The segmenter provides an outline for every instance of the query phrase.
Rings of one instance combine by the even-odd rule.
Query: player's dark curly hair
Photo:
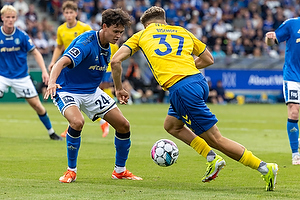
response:
[[[127,27],[131,25],[130,15],[126,12],[119,8],[117,9],[109,9],[105,10],[102,14],[102,25],[105,24],[109,27],[112,25],[117,25],[117,26],[121,25],[122,26]]]

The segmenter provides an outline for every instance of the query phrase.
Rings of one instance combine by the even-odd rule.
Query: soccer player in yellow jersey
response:
[[[78,14],[78,7],[76,3],[72,1],[65,1],[62,6],[63,13],[64,19],[65,17],[66,22],[59,26],[57,30],[57,46],[55,47],[51,61],[48,67],[48,68],[50,72],[52,68],[55,63],[62,54],[64,50],[68,47],[73,40],[74,39],[81,34],[92,29],[89,25],[77,20],[76,18]]]
[[[222,136],[216,125],[218,120],[214,114],[212,114],[206,103],[209,91],[208,85],[206,80],[199,70],[213,64],[213,58],[206,45],[196,38],[192,33],[181,27],[167,25],[165,18],[165,12],[161,7],[152,6],[142,14],[141,21],[145,29],[138,32],[128,39],[112,58],[111,62],[113,81],[114,79],[116,96],[121,103],[126,104],[129,96],[123,91],[121,80],[122,68],[121,63],[140,49],[143,52],[154,76],[163,89],[169,91],[170,99],[170,105],[168,113],[164,123],[164,127],[167,132],[189,145],[201,155],[207,159],[208,166],[206,172],[202,178],[202,182],[208,182],[214,179],[218,176],[219,172],[225,165],[224,159],[213,151],[211,147],[215,148],[233,159],[243,164],[259,171],[266,183],[266,191],[274,190],[278,168],[278,165],[274,163],[266,163],[255,156],[242,145]],[[194,61],[193,55],[198,56]]]

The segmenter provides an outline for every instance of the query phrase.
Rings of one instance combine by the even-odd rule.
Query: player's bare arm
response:
[[[115,87],[115,91],[117,99],[118,99],[121,104],[127,104],[129,97],[128,93],[123,89],[122,84],[122,64],[121,66],[122,61],[123,61],[130,57],[131,51],[128,47],[124,46],[122,46],[115,54],[112,59],[111,62],[112,75]]]
[[[276,38],[276,33],[274,32],[267,32],[265,36],[265,43],[269,46],[271,46],[275,44],[277,39]]]
[[[45,65],[44,60],[40,52],[36,49],[35,49],[31,51],[31,53],[34,57],[37,63],[41,69],[42,73],[42,78],[43,82],[47,85],[49,80],[49,75],[47,71],[47,69]]]
[[[48,85],[47,90],[44,96],[44,99],[48,99],[49,95],[50,96],[52,100],[54,95],[55,96],[57,87],[59,89],[62,87],[58,84],[56,84],[56,81],[62,70],[64,68],[72,63],[69,57],[64,56],[56,62],[52,69],[52,72],[51,72]]]
[[[198,57],[195,60],[195,64],[197,68],[198,69],[202,69],[207,67],[213,64],[214,62],[213,56],[211,54],[208,49],[205,49],[203,53]]]

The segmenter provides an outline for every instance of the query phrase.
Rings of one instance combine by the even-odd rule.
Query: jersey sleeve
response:
[[[138,44],[142,33],[144,32],[142,31],[139,32],[135,34],[126,41],[123,45],[126,46],[131,49],[131,53],[130,57],[131,56],[135,53],[140,49]]]
[[[203,53],[206,48],[206,45],[194,36],[191,32],[187,31],[190,36],[192,39],[194,43],[193,52],[192,52],[195,56],[199,56]]]
[[[72,66],[68,66],[69,68],[73,68],[80,64],[85,58],[89,53],[89,50],[93,48],[88,47],[90,46],[89,45],[85,46],[80,42],[80,40],[76,42],[75,41],[74,45],[68,47],[64,54],[64,56],[66,56],[70,58],[72,62]]]
[[[287,20],[284,22],[275,30],[276,36],[278,43],[285,41],[290,37],[289,30],[290,25],[292,21],[291,20]]]
[[[86,26],[84,32],[88,31],[93,30],[90,25],[86,24]]]
[[[28,52],[32,51],[35,47],[35,46],[31,38],[25,33],[24,32],[24,37],[26,42],[25,45],[26,51]]]

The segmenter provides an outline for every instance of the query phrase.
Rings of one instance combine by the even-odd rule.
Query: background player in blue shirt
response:
[[[300,100],[299,96],[300,86],[300,58],[299,54],[300,50],[300,17],[296,18],[289,19],[282,23],[275,32],[267,32],[265,39],[266,44],[270,46],[286,41],[285,62],[283,68],[283,90],[285,102],[287,106],[288,111],[287,130],[288,135],[292,152],[292,165],[300,165],[299,144],[298,140],[299,136],[299,129],[298,125],[299,115],[299,106]]]
[[[76,180],[78,153],[81,141],[81,133],[84,123],[84,117],[81,112],[81,110],[93,121],[102,118],[108,122],[115,130],[115,143],[116,153],[115,168],[112,174],[112,179],[126,179],[141,180],[143,179],[134,175],[126,169],[125,165],[131,144],[130,137],[130,125],[117,106],[115,101],[107,94],[98,87],[101,82],[109,64],[111,55],[110,43],[115,44],[122,35],[126,26],[130,26],[130,16],[125,12],[120,9],[108,9],[102,13],[102,29],[99,31],[89,31],[82,34],[73,40],[66,50],[64,54],[53,67],[51,72],[47,90],[45,95],[45,99],[51,96],[60,111],[69,122],[69,126],[66,138],[67,144],[68,169],[62,177],[59,178],[60,182],[69,183]]]
[[[15,94],[17,98],[25,98],[29,104],[37,113],[40,119],[48,131],[50,138],[54,140],[62,140],[62,138],[55,134],[48,116],[46,110],[39,99],[38,94],[32,82],[28,73],[27,57],[27,53],[30,52],[34,57],[36,61],[40,67],[42,71],[42,76],[43,82],[48,83],[49,77],[43,58],[40,52],[36,49],[28,35],[23,31],[15,27],[14,24],[17,19],[17,12],[13,6],[9,5],[5,5],[1,10],[1,18],[3,22],[3,26],[1,26],[0,37],[0,85],[0,98],[4,96],[4,92],[9,86],[13,89]]]

